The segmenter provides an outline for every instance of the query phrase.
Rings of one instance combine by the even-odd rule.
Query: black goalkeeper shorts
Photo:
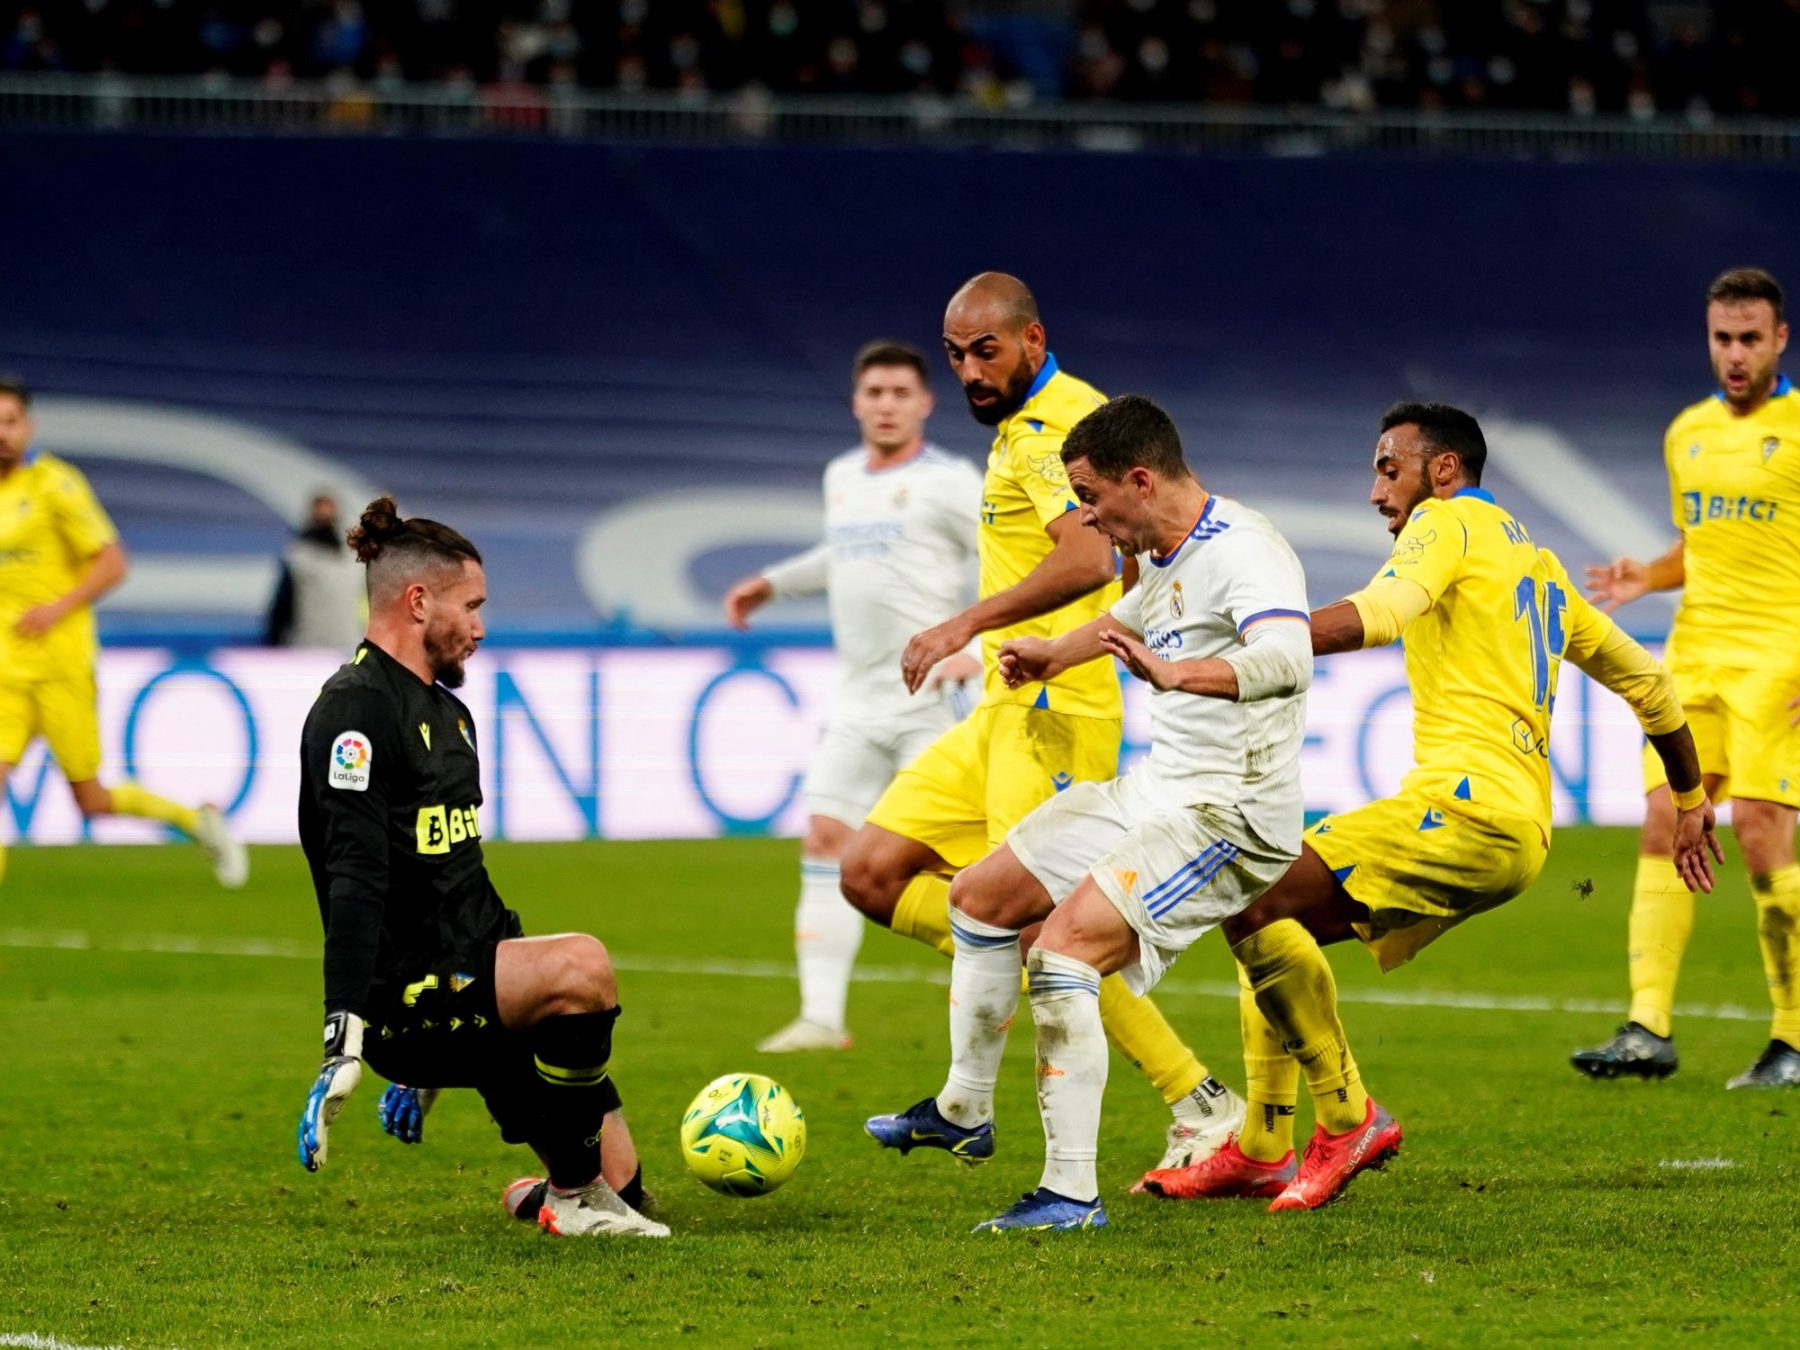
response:
[[[505,1029],[498,1014],[494,975],[497,943],[491,943],[475,957],[447,957],[382,988],[366,1019],[363,1056],[368,1065],[388,1081],[424,1088],[472,1088],[478,1091],[508,1143],[530,1143],[545,1121],[548,1090],[537,1070],[529,1034]]]

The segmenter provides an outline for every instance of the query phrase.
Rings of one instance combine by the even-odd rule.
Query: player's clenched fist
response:
[[[299,1161],[310,1171],[317,1171],[327,1162],[328,1132],[349,1096],[360,1082],[364,1022],[359,1016],[345,1012],[328,1014],[325,1025],[325,1055],[317,1078],[309,1094],[297,1131]]]
[[[1047,680],[1056,673],[1051,641],[1042,638],[1021,637],[1008,640],[1001,644],[997,655],[998,667],[1002,680],[1008,687],[1016,688],[1024,684]]]

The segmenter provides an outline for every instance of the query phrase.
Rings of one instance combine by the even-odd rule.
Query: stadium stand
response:
[[[0,3],[0,71],[190,75],[257,80],[273,87],[320,78],[382,90],[426,81],[454,88],[545,86],[588,90],[918,95],[1010,104],[1057,98],[1318,107],[1360,112],[1386,108],[1530,110],[1594,113],[1785,116],[1800,112],[1800,94],[1784,69],[1800,42],[1800,9],[1764,0],[1683,3],[1660,0],[1019,0],[953,5],[937,0],[283,0],[87,0],[84,4]]]

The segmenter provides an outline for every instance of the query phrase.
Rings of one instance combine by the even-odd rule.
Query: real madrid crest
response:
[[[1180,581],[1175,581],[1172,586],[1171,597],[1171,609],[1175,618],[1180,619],[1184,613],[1184,605],[1182,587]]]

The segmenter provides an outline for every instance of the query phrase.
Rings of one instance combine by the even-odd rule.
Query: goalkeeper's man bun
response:
[[[368,567],[371,598],[392,583],[406,584],[423,572],[453,569],[460,571],[465,562],[482,563],[480,552],[465,536],[443,523],[420,517],[402,519],[393,496],[387,494],[370,502],[345,538],[358,560]]]
[[[347,542],[360,562],[367,564],[373,561],[380,553],[384,544],[405,530],[405,524],[399,516],[397,504],[391,495],[384,495],[369,503],[362,513],[358,524],[347,533]]]

